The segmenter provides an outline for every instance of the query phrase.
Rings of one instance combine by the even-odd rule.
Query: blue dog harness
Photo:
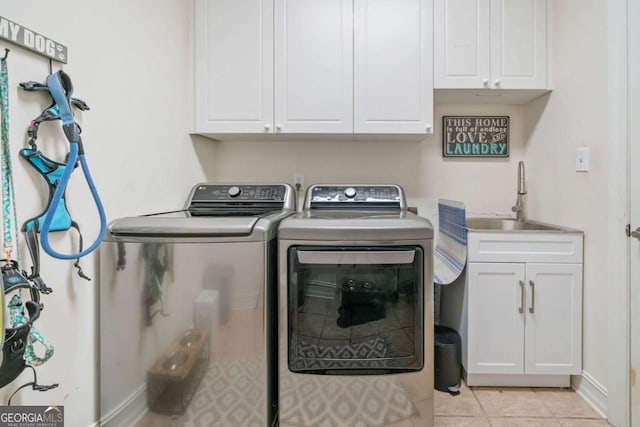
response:
[[[51,201],[56,190],[59,185],[59,181],[67,165],[56,162],[46,157],[43,153],[36,149],[35,141],[32,137],[30,141],[32,148],[20,150],[19,154],[23,158],[42,175],[49,187],[49,201]],[[22,230],[25,234],[26,243],[32,259],[32,274],[28,277],[35,282],[43,293],[50,293],[51,289],[46,286],[39,275],[39,245],[36,233],[41,232],[45,217],[50,208],[50,202],[49,205],[41,215],[27,220],[22,226]],[[64,194],[54,213],[50,231],[63,231],[73,227],[78,233],[80,252],[83,248],[83,241],[79,226],[76,222],[72,220],[67,208],[65,195]],[[78,271],[79,276],[87,280],[91,280],[82,272],[78,258],[74,264]]]
[[[72,97],[73,87],[69,76],[61,70],[49,75],[46,80],[46,85],[33,82],[21,83],[22,88],[28,91],[46,91],[53,100],[53,104],[42,112],[40,116],[30,123],[29,132],[31,149],[23,149],[20,153],[46,180],[50,188],[49,203],[44,213],[37,217],[29,220],[23,225],[23,230],[27,232],[36,229],[41,235],[41,244],[46,253],[58,259],[75,259],[85,256],[98,248],[106,233],[107,221],[103,206],[95,186],[88,167],[80,134],[81,130],[74,118],[71,106],[73,105],[82,110],[88,109],[85,103]],[[59,253],[51,247],[49,240],[49,232],[67,230],[72,227],[78,229],[77,224],[72,220],[68,211],[65,196],[66,187],[74,170],[78,165],[78,161],[98,212],[100,223],[98,235],[93,243],[86,249],[80,248],[79,253],[67,254]],[[65,164],[55,162],[48,158],[38,151],[35,142],[39,125],[44,121],[61,120],[64,133],[70,145],[70,149]]]

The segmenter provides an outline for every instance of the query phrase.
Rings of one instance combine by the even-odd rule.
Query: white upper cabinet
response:
[[[406,133],[419,134],[432,133],[433,107],[433,59],[432,0],[354,0],[354,127],[356,133]]]
[[[195,128],[197,132],[224,133],[268,133],[273,127],[273,0],[197,0],[195,4]]]
[[[477,88],[488,87],[491,75],[490,60],[490,0],[435,0],[434,9],[434,49],[435,53],[434,70],[434,88]]]
[[[275,132],[300,133],[353,133],[353,33],[352,29],[353,15],[352,0],[275,0]]]
[[[423,135],[432,133],[433,107],[432,0],[196,0],[195,59],[195,132],[215,137],[234,134],[375,134],[412,134]]]
[[[549,88],[547,61],[547,0],[434,0],[434,64],[434,89],[530,89],[545,90]]]
[[[491,0],[491,79],[490,85],[495,88],[516,89],[547,89],[546,0]]]

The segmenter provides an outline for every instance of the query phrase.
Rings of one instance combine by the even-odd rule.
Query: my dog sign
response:
[[[509,116],[443,116],[443,157],[509,157]]]
[[[67,47],[53,40],[14,22],[1,16],[0,17],[0,39],[3,39],[23,47],[59,62],[63,63],[67,63]]]

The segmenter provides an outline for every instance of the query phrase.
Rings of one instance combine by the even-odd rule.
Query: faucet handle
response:
[[[527,194],[526,188],[525,173],[525,166],[523,161],[520,161],[518,165],[518,189],[517,191],[519,195],[523,195]]]

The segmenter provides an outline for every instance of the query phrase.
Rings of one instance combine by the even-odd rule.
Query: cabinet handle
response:
[[[494,82],[494,84],[496,87],[500,86],[500,80],[498,79],[497,78]]]
[[[533,314],[535,311],[535,284],[531,279],[529,282],[531,289],[531,305],[529,309],[529,312]]]
[[[521,292],[520,306],[518,310],[520,314],[524,312],[525,295],[524,288],[524,281],[519,281],[520,288]]]
[[[431,125],[427,125],[426,128],[426,132],[428,133],[432,133],[432,127]]]
[[[483,86],[488,86],[489,84],[489,79],[484,79],[482,82]]]
[[[269,125],[271,124],[265,124],[264,127],[265,131],[269,131],[271,126]]]
[[[281,131],[282,129],[282,125],[280,124],[276,124],[276,129],[277,131]]]

